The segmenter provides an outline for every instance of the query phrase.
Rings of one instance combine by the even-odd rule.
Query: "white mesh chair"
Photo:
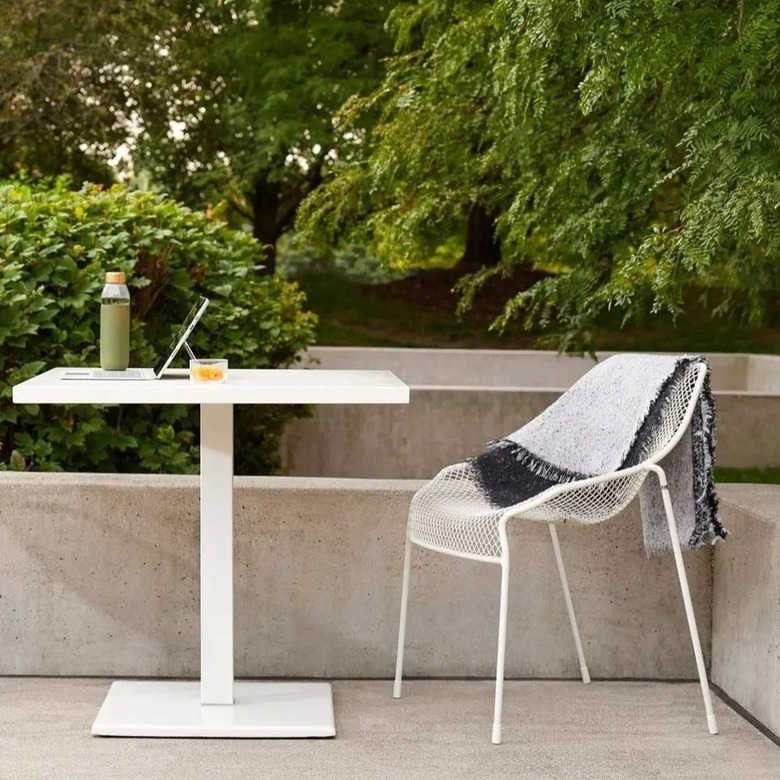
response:
[[[457,557],[500,564],[502,571],[501,579],[495,700],[492,742],[500,745],[510,563],[506,525],[510,519],[546,522],[549,528],[583,681],[590,682],[557,535],[556,524],[565,522],[589,525],[604,521],[618,514],[636,496],[646,477],[653,471],[659,480],[703,697],[709,733],[718,733],[672,506],[665,473],[658,464],[676,445],[690,423],[707,374],[706,364],[696,363],[689,367],[665,406],[649,458],[638,465],[608,474],[553,487],[526,501],[504,509],[491,507],[466,476],[468,464],[463,463],[448,467],[413,497],[407,528],[395,681],[393,695],[400,698],[407,612],[412,544]]]

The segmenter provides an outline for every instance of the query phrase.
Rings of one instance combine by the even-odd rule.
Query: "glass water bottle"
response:
[[[130,327],[130,297],[124,272],[108,272],[106,277],[101,299],[100,338],[100,365],[103,370],[124,370],[128,368],[129,362]]]

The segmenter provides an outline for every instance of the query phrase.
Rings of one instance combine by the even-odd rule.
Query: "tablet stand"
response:
[[[189,345],[186,339],[185,338],[182,345],[188,354],[190,358],[190,359],[195,360],[197,359],[195,355]]]

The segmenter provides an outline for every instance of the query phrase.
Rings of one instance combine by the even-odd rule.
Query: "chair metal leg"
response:
[[[587,684],[591,682],[589,671],[585,659],[581,639],[575,615],[566,573],[563,561],[557,534],[557,530],[554,524],[550,523],[548,527],[550,531],[552,542],[569,618],[574,637],[577,655],[581,671],[583,683]]]
[[[401,698],[403,657],[404,651],[408,601],[412,544],[408,536],[406,540],[400,614],[397,654],[396,667],[393,694],[393,698]]]
[[[665,479],[661,481],[662,496],[668,523],[674,555],[694,652],[705,708],[709,733],[713,735],[718,734],[718,728],[714,712],[705,668],[704,661],[687,579],[680,547],[678,533],[669,492]]]
[[[502,729],[501,725],[502,715],[506,641],[508,602],[509,570],[509,560],[506,556],[501,565],[502,569],[499,620],[496,682],[494,716],[492,739],[492,744],[500,744],[502,740]]]

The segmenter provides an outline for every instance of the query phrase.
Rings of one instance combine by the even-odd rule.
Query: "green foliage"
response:
[[[61,3],[48,0],[24,0],[24,2],[0,2],[0,178],[26,168],[44,174],[72,173],[76,179],[109,182],[114,178],[108,162],[119,145],[125,141],[139,110],[135,82],[129,65],[144,62],[140,55],[148,48],[150,31],[162,17],[162,5],[151,0],[70,0]]]
[[[199,209],[211,202],[237,228],[251,223],[255,237],[265,248],[267,269],[273,270],[275,242],[290,228],[300,200],[317,185],[337,154],[348,159],[360,139],[340,133],[331,120],[333,112],[353,93],[372,88],[381,80],[381,58],[390,52],[390,40],[383,30],[384,7],[368,0],[171,0],[167,2],[112,0],[24,0],[0,5],[0,176],[26,168],[42,174],[72,173],[76,181],[114,179],[110,162],[146,185],[161,186],[179,200]]]
[[[273,262],[273,245],[291,225],[300,200],[318,186],[336,154],[349,157],[358,139],[340,134],[331,121],[333,113],[353,92],[373,88],[381,78],[380,58],[390,51],[390,42],[383,30],[384,10],[369,0],[291,2],[287,0],[234,0],[228,3],[207,3],[185,0],[174,4],[170,20],[159,28],[151,56],[143,64],[145,74],[138,87],[143,134],[139,144],[138,164],[150,170],[154,180],[188,204],[201,207],[208,202],[228,204],[225,216],[235,224],[252,223],[255,237],[268,247],[269,262]],[[171,121],[178,123],[179,132],[171,133]]]
[[[297,279],[308,273],[324,272],[335,277],[340,277],[373,284],[380,284],[403,278],[408,275],[408,271],[392,269],[379,258],[366,252],[363,247],[355,245],[330,250],[304,245],[291,238],[284,237],[280,242],[277,269],[282,277]]]
[[[398,264],[423,264],[434,246],[462,230],[470,206],[477,203],[497,215],[503,258],[499,272],[523,264],[559,272],[524,291],[507,289],[508,306],[497,327],[520,315],[528,328],[543,327],[559,346],[591,347],[594,326],[611,308],[621,310],[626,320],[640,321],[658,312],[680,313],[690,285],[707,294],[708,310],[757,322],[771,313],[780,284],[780,0],[680,2],[661,1],[560,3],[549,0],[494,0],[490,2],[424,0],[396,5],[388,22],[397,43],[381,88],[347,103],[340,116],[341,129],[367,136],[356,159],[340,161],[333,177],[307,200],[299,222],[304,231],[365,243],[371,251]]]
[[[302,310],[303,296],[294,284],[259,274],[259,247],[251,237],[161,196],[86,185],[79,193],[60,186],[34,189],[18,182],[0,184],[0,467],[92,471],[145,471],[192,472],[198,469],[198,407],[13,406],[11,386],[55,365],[96,365],[99,358],[99,300],[106,270],[122,270],[128,274],[132,304],[131,365],[154,365],[159,355],[167,352],[176,330],[199,293],[211,298],[211,304],[190,340],[197,355],[227,357],[232,368],[288,366],[313,339],[315,318]],[[236,411],[237,473],[265,473],[276,464],[278,437],[285,420],[303,413],[298,407],[247,406]]]

